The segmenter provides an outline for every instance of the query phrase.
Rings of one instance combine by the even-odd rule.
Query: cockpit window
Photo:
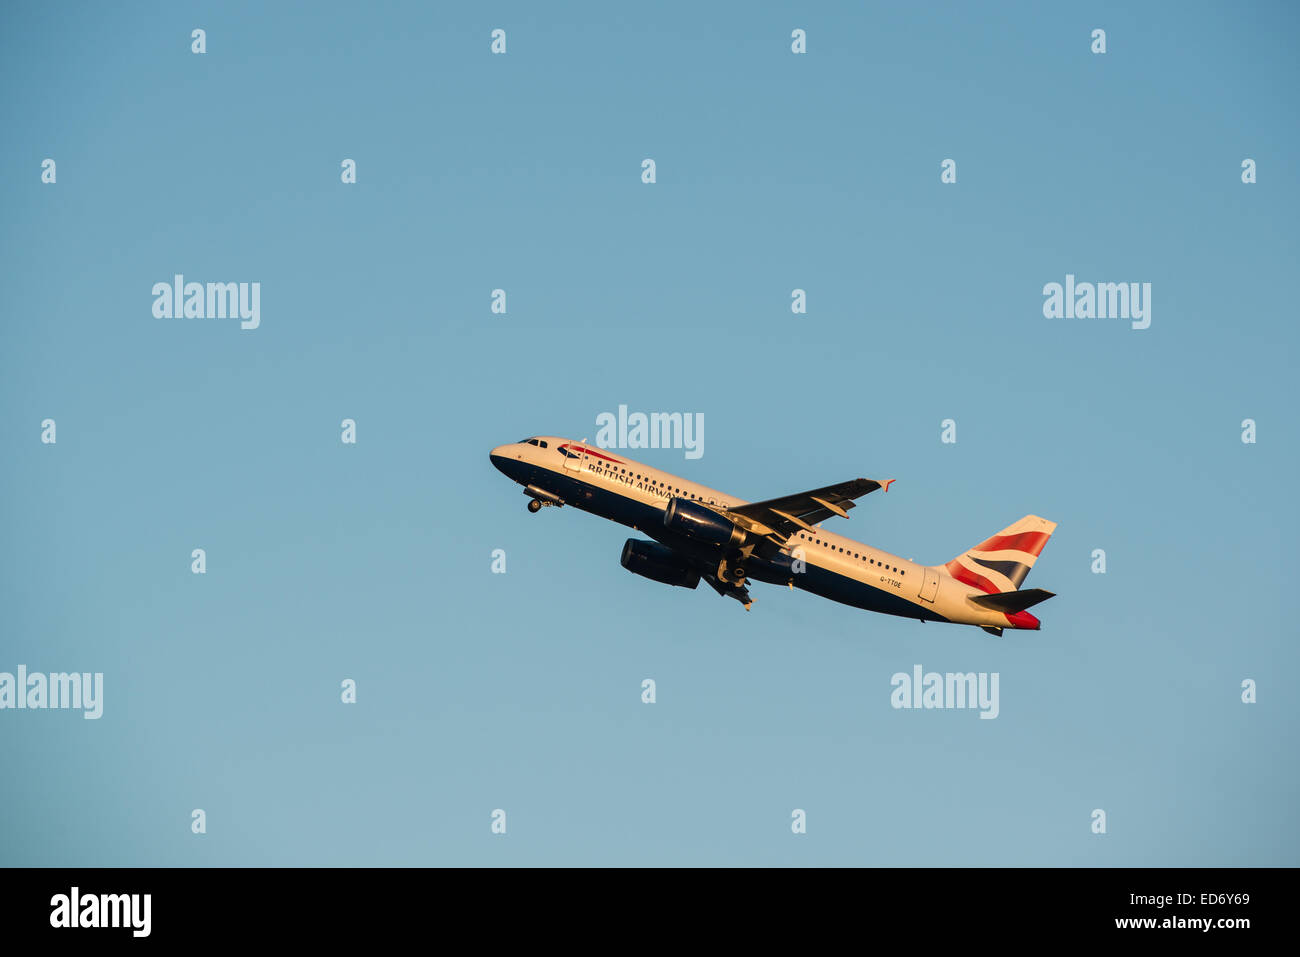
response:
[[[548,446],[547,442],[539,440],[538,444],[541,448],[545,449],[549,447]]]
[[[529,444],[529,445],[545,447],[545,443],[540,442],[539,438],[533,437],[521,441],[520,444]]]

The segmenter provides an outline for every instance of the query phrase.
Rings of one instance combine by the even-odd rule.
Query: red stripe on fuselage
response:
[[[560,451],[570,450],[576,452],[584,452],[592,457],[618,464],[623,464],[622,461],[591,449],[576,445],[566,444],[558,447]]]

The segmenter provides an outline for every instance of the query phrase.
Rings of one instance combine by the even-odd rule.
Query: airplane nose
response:
[[[505,469],[504,467],[507,460],[507,456],[508,446],[502,446],[494,447],[490,452],[490,462],[497,468],[504,473]]]

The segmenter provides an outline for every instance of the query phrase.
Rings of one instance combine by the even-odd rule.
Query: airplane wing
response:
[[[781,543],[800,530],[812,530],[812,526],[834,515],[848,518],[847,510],[855,507],[855,499],[881,488],[887,490],[892,479],[883,482],[861,478],[810,491],[759,502],[753,502],[728,509],[726,513],[747,530],[755,534],[770,537]]]

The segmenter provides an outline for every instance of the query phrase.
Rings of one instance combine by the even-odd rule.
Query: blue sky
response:
[[[4,775],[2,864],[1297,865],[1296,648],[1283,543],[1296,538],[1293,272],[1297,259],[1295,8],[1282,4],[1032,5],[670,4],[614,10],[605,4],[6,5],[0,37],[5,283],[1,287],[0,670],[104,672],[104,714],[0,711]],[[664,588],[618,567],[626,530],[566,508],[529,516],[523,495],[488,464],[488,448],[535,432],[594,438],[597,415],[619,408],[704,414],[704,457],[646,450],[638,459],[753,500],[864,476],[898,481],[830,527],[920,562],[944,562],[1031,511],[1060,523],[1028,583],[1054,591],[1039,633],[990,638],[977,630],[886,618],[763,585],[751,613],[709,592]],[[153,318],[151,287],[179,272],[196,281],[260,281],[261,325]],[[1001,715],[891,709],[891,674],[925,669],[1000,673]],[[1078,279],[1152,283],[1152,325],[1043,317],[1043,285]],[[489,833],[492,809],[507,810],[507,835]],[[341,419],[357,421],[357,445],[340,443]],[[792,29],[807,30],[808,54],[790,53]],[[791,834],[791,809],[807,810],[808,833]],[[341,679],[357,681],[357,704],[339,702]],[[808,314],[791,314],[792,289],[807,290]],[[506,315],[489,312],[492,289],[507,290]],[[190,833],[191,809],[206,810],[207,834]],[[357,184],[340,183],[342,159],[357,161]],[[1106,29],[1107,53],[1089,52],[1092,29]],[[488,51],[496,27],[508,32],[505,56]],[[657,704],[640,703],[644,677],[657,681]],[[192,29],[206,29],[207,53],[190,53]],[[39,441],[44,418],[57,420],[57,444]],[[1090,832],[1092,809],[1107,811],[1107,834]],[[208,573],[190,574],[190,552],[202,547]],[[1257,161],[1258,183],[1241,183],[1242,159]],[[939,442],[945,418],[957,420],[957,444]],[[1240,702],[1243,679],[1258,682],[1258,703]],[[507,574],[490,573],[494,548],[506,550]],[[957,161],[957,183],[939,183],[945,158]]]

